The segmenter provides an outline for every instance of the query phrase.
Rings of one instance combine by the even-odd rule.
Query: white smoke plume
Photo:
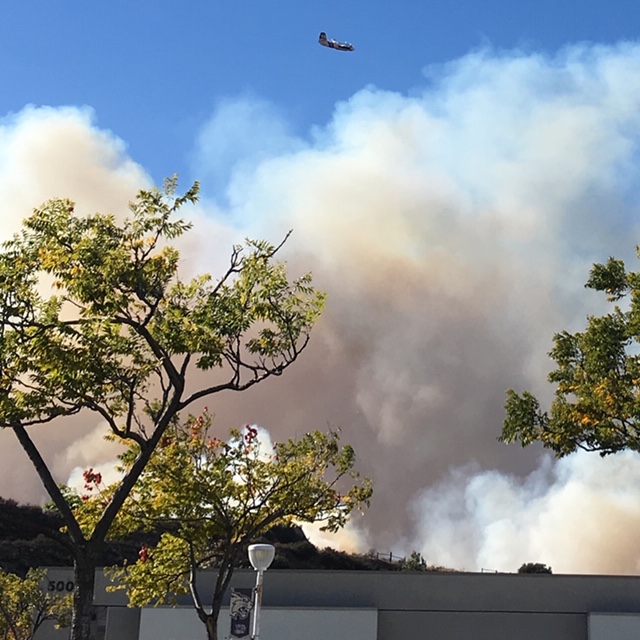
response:
[[[600,297],[582,288],[592,263],[614,255],[630,258],[637,235],[640,47],[626,43],[616,47],[572,47],[554,57],[482,51],[428,72],[426,86],[408,96],[369,87],[338,106],[330,126],[313,131],[305,147],[236,171],[225,193],[217,197],[230,203],[224,214],[262,236],[293,228],[290,262],[313,269],[319,284],[329,292],[328,308],[316,332],[312,349],[281,386],[266,386],[243,397],[243,410],[273,430],[326,421],[340,425],[361,456],[365,470],[373,475],[376,489],[373,508],[365,519],[371,545],[389,549],[410,538],[414,525],[405,508],[412,495],[435,482],[450,469],[475,461],[481,469],[530,472],[539,453],[497,444],[503,416],[505,388],[528,388],[548,399],[550,390],[544,379],[551,365],[546,355],[555,331],[580,328],[587,314],[602,310]]]
[[[46,200],[55,197],[69,197],[75,200],[81,213],[92,213],[96,211],[122,211],[138,189],[150,185],[150,178],[143,169],[127,156],[125,144],[110,132],[101,130],[93,124],[93,112],[88,108],[38,108],[27,106],[19,113],[9,115],[0,120],[0,193],[2,205],[0,220],[0,238],[4,240],[20,228],[21,221]]]
[[[518,495],[518,477],[530,475],[538,465],[539,449],[524,451],[495,442],[502,423],[505,388],[529,389],[548,399],[551,390],[544,380],[551,364],[546,356],[554,331],[580,328],[587,314],[603,310],[601,298],[583,288],[591,264],[613,255],[630,259],[638,236],[640,109],[640,45],[624,43],[614,47],[572,46],[554,56],[482,50],[444,66],[426,69],[424,85],[405,95],[368,86],[337,107],[330,123],[299,137],[292,135],[281,113],[259,101],[223,102],[194,145],[192,172],[196,178],[226,171],[224,181],[203,180],[204,204],[193,212],[196,228],[184,245],[185,270],[219,272],[231,244],[246,235],[278,241],[289,228],[295,229],[285,251],[293,272],[312,270],[317,284],[329,293],[328,304],[308,350],[287,374],[239,396],[231,394],[208,401],[220,432],[249,422],[265,426],[277,441],[313,428],[338,425],[359,454],[359,468],[374,479],[373,507],[355,526],[365,532],[362,546],[407,553],[417,543],[428,560],[463,568],[517,568],[522,561],[543,561],[560,570],[556,557],[526,558],[518,550],[538,550],[520,538],[513,556],[489,546],[451,545],[451,555],[434,557],[438,527],[468,527],[473,510],[435,520],[416,518],[411,504],[433,504],[435,486],[444,496],[452,483],[441,484],[452,470],[476,464],[477,474],[463,474],[456,488],[459,493],[488,476]],[[20,217],[52,194],[71,197],[91,210],[107,210],[124,204],[149,179],[112,134],[97,129],[88,110],[27,110],[3,121],[0,172],[3,232],[17,229]],[[0,494],[23,499],[40,495],[21,463],[18,471],[0,470]],[[54,426],[42,431],[50,454],[66,461],[64,451],[91,426],[75,422],[64,437]],[[610,570],[592,561],[588,548],[567,570],[588,571]],[[614,517],[597,519],[603,535],[619,529]],[[581,469],[600,464],[597,455],[580,460]],[[234,141],[241,140],[242,158],[233,157]],[[514,521],[514,526],[526,537],[527,525]],[[614,463],[601,472],[607,477],[616,472]]]
[[[637,540],[640,533],[640,454],[626,452],[603,458],[582,451],[554,463],[546,457],[540,467],[524,478],[492,471],[452,470],[445,480],[425,490],[411,505],[418,525],[419,536],[408,543],[409,548],[420,549],[428,563],[469,569],[514,572],[525,562],[540,562],[552,567],[555,573],[639,574],[640,568]]]

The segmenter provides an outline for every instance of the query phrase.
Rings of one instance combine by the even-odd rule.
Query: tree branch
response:
[[[23,425],[16,423],[10,428],[12,428],[18,439],[23,449],[31,461],[44,486],[55,505],[62,515],[71,537],[78,545],[82,544],[87,541],[70,507],[53,477],[40,453],[28,434]],[[74,546],[69,547],[74,551]]]

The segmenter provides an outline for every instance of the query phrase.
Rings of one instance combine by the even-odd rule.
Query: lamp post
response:
[[[256,584],[254,591],[254,605],[253,609],[254,613],[253,619],[251,640],[259,640],[259,624],[260,610],[262,599],[262,590],[263,574],[271,564],[274,558],[275,552],[275,547],[270,544],[253,544],[248,547],[248,554],[250,562],[257,573]]]

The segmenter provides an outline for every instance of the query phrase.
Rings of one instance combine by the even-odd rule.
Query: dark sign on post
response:
[[[231,593],[230,606],[231,627],[230,632],[232,638],[240,638],[244,639],[250,637],[251,621],[251,610],[253,606],[252,598],[253,594],[253,589],[232,589]]]

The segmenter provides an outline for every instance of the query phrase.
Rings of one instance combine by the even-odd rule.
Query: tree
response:
[[[523,563],[518,570],[518,574],[552,574],[552,569],[546,565],[541,563],[533,563]]]
[[[22,231],[4,245],[0,257],[0,426],[14,431],[66,525],[56,538],[73,553],[75,580],[72,640],[88,640],[93,596],[96,557],[120,509],[170,424],[181,412],[198,400],[222,391],[241,391],[283,372],[307,346],[311,328],[323,307],[324,295],[312,289],[310,274],[289,282],[284,264],[273,260],[280,247],[256,240],[233,248],[228,270],[215,282],[206,274],[184,282],[179,276],[179,252],[168,243],[188,230],[191,225],[175,217],[180,206],[198,199],[198,183],[181,196],[175,196],[176,178],[165,181],[164,190],[141,190],[130,206],[130,217],[120,224],[113,215],[99,214],[82,217],[74,215],[74,203],[65,199],[50,200],[24,221]],[[138,446],[138,454],[91,531],[83,530],[30,434],[31,427],[56,423],[81,412],[89,425],[91,413],[106,423],[111,433]],[[188,385],[193,369],[217,370],[200,389]],[[40,293],[52,279],[52,295]]]
[[[408,558],[404,559],[401,564],[403,570],[416,571],[427,571],[427,564],[424,558],[420,552],[413,550]]]
[[[45,575],[45,570],[30,569],[24,578],[5,572],[0,568],[0,640],[31,640],[40,626],[47,620],[54,620],[57,627],[68,626],[71,618],[71,595],[62,596],[43,592],[42,585]]]
[[[190,416],[183,426],[175,421],[164,435],[125,503],[113,530],[115,536],[144,529],[164,531],[157,546],[141,548],[138,561],[123,568],[111,568],[112,577],[128,590],[130,606],[143,606],[150,603],[175,602],[175,595],[190,592],[196,612],[205,626],[209,640],[217,640],[217,621],[223,598],[235,568],[246,556],[247,545],[273,526],[304,522],[323,522],[322,530],[335,531],[344,526],[353,510],[368,505],[372,492],[371,483],[354,470],[355,454],[351,445],[340,446],[338,432],[311,431],[300,438],[268,446],[260,440],[256,427],[246,426],[243,431],[233,430],[226,442],[208,435],[211,419],[207,411],[198,417]],[[86,491],[76,515],[80,523],[89,530],[119,485],[104,487],[98,474],[89,469],[85,474]],[[213,566],[218,569],[212,600],[207,610],[200,596],[197,579],[199,569]],[[126,475],[139,455],[139,444],[132,441],[120,458],[120,471]]]
[[[602,316],[589,317],[585,331],[572,334],[565,331],[555,335],[553,348],[549,354],[558,365],[549,375],[549,381],[556,385],[555,396],[549,412],[541,410],[538,400],[529,392],[517,393],[511,389],[507,391],[506,415],[500,440],[508,443],[518,441],[524,446],[538,441],[561,457],[580,449],[599,452],[604,456],[626,449],[640,451],[640,357],[637,346],[640,341],[640,272],[627,272],[623,261],[610,258],[606,264],[594,264],[585,287],[606,293],[610,303],[625,299],[625,308],[615,305],[611,312]]]

